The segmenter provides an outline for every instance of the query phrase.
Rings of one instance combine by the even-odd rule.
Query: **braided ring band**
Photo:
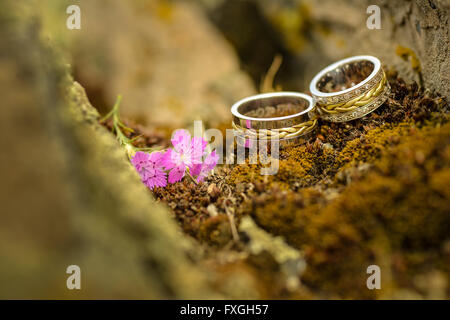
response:
[[[325,120],[333,122],[343,122],[353,120],[364,116],[373,111],[386,101],[390,91],[390,87],[388,83],[380,62],[376,57],[370,56],[357,56],[341,60],[325,68],[314,77],[310,84],[310,90],[316,103],[318,115]]]
[[[277,92],[256,95],[243,99],[237,102],[231,107],[231,111],[234,117],[232,124],[237,140],[243,140],[246,144],[250,141],[276,139],[280,141],[280,146],[295,145],[301,143],[306,139],[308,134],[314,130],[317,124],[317,119],[309,117],[314,107],[312,98],[305,94],[293,92]]]

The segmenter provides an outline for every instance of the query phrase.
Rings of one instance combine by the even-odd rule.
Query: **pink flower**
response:
[[[150,154],[140,151],[138,151],[131,160],[131,162],[139,174],[143,183],[149,188],[152,189],[155,187],[165,187],[167,184],[166,172],[163,169],[163,153],[159,152],[154,152]]]
[[[204,180],[215,167],[218,163],[219,157],[216,153],[215,149],[214,151],[207,155],[203,163],[204,164],[199,165],[200,167],[201,168],[196,168],[197,172],[191,174],[198,176],[197,177],[197,182],[200,182]]]
[[[170,149],[164,154],[162,162],[166,170],[170,170],[168,180],[170,184],[178,181],[181,181],[185,174],[187,168],[191,169],[202,163],[202,160],[207,143],[203,138],[195,137],[191,139],[191,135],[185,130],[177,130],[174,134],[171,140],[174,149]]]
[[[207,141],[199,137],[193,137],[185,130],[177,130],[174,134],[171,140],[174,148],[168,149],[165,153],[159,152],[147,153],[139,151],[132,157],[131,162],[139,174],[143,183],[152,190],[155,187],[165,187],[168,183],[174,183],[182,180],[188,169],[191,176],[196,176],[197,183],[203,181],[211,171],[217,165],[219,158],[215,151],[207,155],[205,153],[205,149],[207,145]],[[167,177],[167,170],[168,172],[168,180]]]
[[[207,141],[202,138],[198,137],[193,137],[191,143],[192,161],[192,165],[201,164],[205,149],[207,145]]]

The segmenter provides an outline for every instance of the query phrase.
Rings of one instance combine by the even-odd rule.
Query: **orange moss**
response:
[[[422,70],[420,61],[415,53],[412,49],[399,45],[396,49],[396,54],[406,61],[410,60],[412,70],[417,74],[421,87],[423,87],[423,81]]]
[[[221,247],[228,243],[232,238],[230,223],[226,215],[220,215],[208,218],[202,223],[200,227],[197,235],[198,239],[204,242]]]
[[[366,135],[348,142],[336,158],[336,168],[347,167],[351,167],[363,162],[372,162],[379,158],[383,150],[384,150],[388,147],[397,145],[400,141],[402,136],[414,131],[415,125],[413,122],[407,122],[405,123],[401,123],[397,125],[387,124],[369,131]]]
[[[378,264],[386,274],[395,275],[384,280],[384,297],[395,295],[395,290],[401,287],[421,293],[415,282],[418,270],[439,270],[449,277],[449,255],[442,255],[442,247],[450,233],[450,144],[450,123],[440,127],[428,127],[412,130],[403,125],[376,130],[367,136],[369,149],[355,143],[350,143],[344,154],[352,158],[347,163],[371,160],[375,165],[364,178],[350,185],[334,200],[323,203],[323,195],[311,188],[276,195],[272,194],[256,200],[252,212],[258,224],[275,234],[283,235],[291,245],[305,251],[308,267],[301,280],[310,288],[333,293],[345,298],[372,298],[381,293],[365,289],[367,265]],[[395,144],[389,141],[390,137],[401,137]],[[401,135],[408,130],[409,136]],[[358,154],[351,150],[361,149]]]
[[[245,245],[245,236],[233,244],[226,211],[232,209],[237,226],[242,215],[251,214],[259,225],[273,234],[283,236],[289,244],[304,251],[308,267],[301,277],[303,285],[299,290],[288,294],[280,270],[270,260],[260,256],[252,256],[238,264],[249,269],[261,286],[258,290],[262,297],[273,298],[285,297],[346,298],[385,298],[404,297],[403,288],[416,296],[428,297],[433,288],[426,288],[427,281],[419,280],[432,276],[442,282],[442,275],[450,278],[450,220],[449,216],[450,200],[450,126],[448,122],[448,104],[444,98],[427,94],[415,84],[407,84],[393,73],[389,75],[392,93],[384,105],[364,118],[346,123],[329,123],[320,121],[315,135],[304,145],[280,150],[279,172],[272,176],[261,176],[261,165],[247,164],[217,168],[215,175],[208,177],[205,183],[195,187],[185,181],[153,192],[172,208],[184,231],[216,250],[233,246],[233,251]],[[381,291],[366,289],[366,267],[372,264],[380,265],[383,274]],[[217,216],[211,217],[207,208],[210,203],[217,207]],[[214,184],[218,191],[209,192],[209,184]],[[233,263],[223,266],[233,269]]]
[[[328,165],[334,161],[334,150],[323,147],[321,143],[311,145],[294,147],[285,150],[281,150],[280,155],[279,168],[276,175],[264,176],[260,175],[261,164],[252,165],[246,164],[233,167],[229,176],[227,182],[232,184],[253,182],[262,182],[266,183],[268,187],[272,187],[276,186],[282,190],[295,189],[301,187],[305,187],[317,182],[323,171]]]
[[[396,54],[406,61],[410,58],[411,60],[411,66],[413,70],[419,73],[421,72],[421,66],[420,62],[415,53],[412,49],[399,45],[396,49]]]

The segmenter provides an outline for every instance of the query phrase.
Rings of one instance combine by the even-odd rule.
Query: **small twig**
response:
[[[232,193],[231,187],[227,184],[224,184],[224,186],[227,190],[227,197],[230,198]]]
[[[274,58],[274,59],[267,73],[264,77],[260,87],[260,92],[262,93],[266,92],[270,92],[277,91],[273,88],[273,84],[275,76],[279,69],[282,63],[282,56],[278,53]]]
[[[233,213],[229,212],[231,211],[228,207],[226,203],[228,200],[232,200],[228,198],[226,200],[225,198],[224,204],[225,210],[228,217],[233,238],[234,241],[237,242],[240,240],[238,232],[235,224],[234,217]]]
[[[198,183],[192,175],[190,174],[189,169],[188,167],[186,170],[186,174],[197,186],[198,184]]]

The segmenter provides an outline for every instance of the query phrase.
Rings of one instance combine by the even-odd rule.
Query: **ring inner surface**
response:
[[[287,116],[297,114],[302,112],[306,110],[309,106],[309,102],[305,99],[300,98],[296,97],[268,97],[265,98],[247,101],[238,107],[238,112],[243,115],[248,117],[259,118],[275,118]]]
[[[332,93],[342,91],[350,88],[356,85],[366,79],[371,74],[374,69],[374,64],[370,61],[364,60],[359,61],[353,61],[342,65],[333,70],[328,72],[323,76],[320,79],[316,85],[316,87],[320,92],[327,93]]]

